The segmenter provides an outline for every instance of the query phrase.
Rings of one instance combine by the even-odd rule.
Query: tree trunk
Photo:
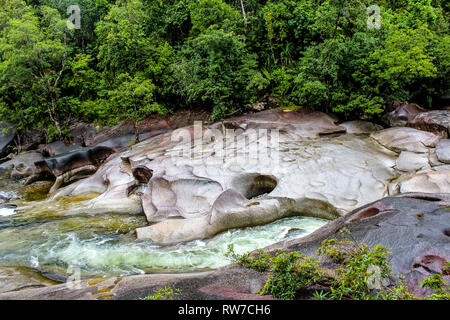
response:
[[[56,99],[53,95],[51,98],[51,108],[49,107],[48,109],[50,118],[54,124],[58,132],[59,139],[62,141],[64,140],[61,127],[56,115]]]
[[[248,24],[247,16],[243,0],[240,0],[242,12],[244,20],[244,26],[245,30],[244,31],[246,35],[247,33],[247,22]]]

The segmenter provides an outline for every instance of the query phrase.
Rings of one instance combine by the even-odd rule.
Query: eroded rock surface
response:
[[[348,121],[350,122],[341,123],[340,126],[345,128],[347,133],[352,134],[369,134],[376,131],[383,130],[383,127],[374,123],[365,121]]]
[[[369,136],[345,135],[345,128],[335,125],[333,119],[320,112],[270,110],[229,120],[206,128],[191,126],[157,136],[136,145],[129,151],[113,155],[93,176],[70,185],[56,193],[53,198],[78,195],[91,191],[102,195],[86,203],[86,209],[98,212],[126,212],[143,210],[151,226],[137,230],[138,238],[151,240],[159,244],[168,244],[210,237],[227,229],[265,224],[281,218],[297,215],[305,215],[328,219],[333,219],[350,210],[388,195],[388,182],[393,177],[396,154],[374,142]],[[147,173],[147,178],[135,175],[138,171]],[[232,127],[234,136],[228,136]]]
[[[444,262],[450,260],[449,238],[450,234],[450,196],[446,194],[405,194],[395,197],[388,197],[357,209],[317,230],[308,236],[279,243],[266,248],[265,252],[273,252],[278,249],[286,252],[297,251],[309,256],[317,256],[317,250],[325,239],[346,237],[338,233],[343,227],[351,231],[351,238],[355,241],[373,246],[381,244],[390,250],[389,258],[394,275],[403,276],[409,289],[416,295],[427,295],[433,293],[428,289],[421,288],[418,283],[434,273],[443,274],[445,282],[450,282],[450,275],[444,269]],[[165,286],[181,289],[182,295],[176,298],[183,299],[271,299],[271,296],[261,296],[257,294],[258,290],[263,289],[268,274],[246,269],[235,264],[227,266],[216,271],[186,274],[160,274],[133,276],[121,278],[107,278],[81,281],[79,287],[71,289],[65,284],[44,288],[38,288],[0,294],[0,299],[137,299],[153,294],[157,290]],[[304,291],[298,293],[297,298],[310,298],[315,290],[311,287],[306,296]]]
[[[424,112],[417,115],[408,125],[419,129],[428,131],[432,132],[440,136],[445,138],[449,137],[450,131],[450,110],[431,110],[433,111]]]

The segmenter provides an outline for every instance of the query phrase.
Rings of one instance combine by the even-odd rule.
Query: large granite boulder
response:
[[[449,137],[450,131],[450,110],[434,110],[428,111],[419,107],[419,106],[412,104],[395,102],[393,106],[393,110],[385,115],[386,122],[391,126],[406,126],[415,128],[420,130],[432,132],[433,133],[444,138]]]
[[[430,168],[429,157],[426,153],[417,153],[406,151],[402,151],[399,156],[396,162],[396,168],[401,171],[409,172],[410,171],[417,171],[423,169]]]
[[[251,129],[276,129],[282,132],[288,132],[293,131],[304,138],[309,137],[315,137],[338,133],[346,133],[346,128],[335,125],[335,120],[328,115],[321,112],[302,110],[296,112],[278,109],[269,110],[250,114],[224,121],[222,125],[226,128],[238,129],[239,128],[244,130]]]
[[[426,110],[422,108],[417,105],[408,103],[409,102],[402,103],[395,101],[392,107],[392,111],[387,113],[384,117],[388,125],[393,127],[396,126],[405,126],[409,123],[419,114],[426,111]]]
[[[431,171],[420,173],[400,183],[400,192],[403,193],[413,192],[434,193],[450,193],[450,172],[449,168],[444,168],[443,170]]]
[[[445,138],[449,137],[450,131],[450,110],[431,110],[433,111],[424,112],[417,115],[413,120],[408,123],[408,127],[409,126],[422,130],[428,131]]]
[[[385,147],[396,152],[407,151],[419,153],[426,153],[432,148],[436,147],[437,143],[440,141],[441,137],[437,136],[432,133],[405,127],[395,127],[372,133],[371,137]]]

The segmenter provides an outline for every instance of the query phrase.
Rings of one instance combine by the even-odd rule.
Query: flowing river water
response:
[[[65,209],[82,206],[84,201],[97,195],[92,194],[56,202],[45,201],[48,186],[34,187],[23,187],[20,182],[0,177],[0,197],[17,199],[0,205],[0,266],[26,267],[41,270],[53,275],[55,279],[63,279],[68,276],[68,268],[79,268],[83,278],[162,272],[178,272],[214,269],[231,263],[225,256],[229,244],[234,244],[236,253],[243,253],[284,240],[304,236],[329,222],[321,219],[302,217],[283,219],[267,225],[243,229],[230,230],[207,240],[199,240],[172,246],[159,246],[147,241],[137,241],[134,231],[136,228],[148,225],[144,215],[123,215],[113,214],[93,215],[88,213],[72,215],[65,214]],[[19,211],[12,204],[18,205]]]

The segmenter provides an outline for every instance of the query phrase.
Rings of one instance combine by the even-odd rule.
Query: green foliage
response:
[[[301,289],[305,292],[313,286],[319,286],[325,289],[313,292],[310,298],[318,300],[340,300],[345,299],[368,300],[415,300],[419,298],[409,292],[402,279],[394,279],[387,257],[390,252],[380,244],[371,248],[365,244],[359,244],[352,240],[345,238],[341,240],[335,239],[326,239],[318,249],[316,254],[324,260],[308,257],[298,252],[283,253],[279,251],[269,254],[261,250],[251,255],[247,254],[239,255],[234,252],[233,245],[229,245],[227,256],[244,267],[261,272],[268,272],[269,277],[260,293],[269,294],[278,299],[293,300]],[[441,274],[435,274],[419,284],[423,287],[430,287],[435,293],[423,299],[438,300],[446,300],[450,298],[450,287],[446,285]],[[444,272],[450,267],[450,262],[447,262]],[[340,234],[349,233],[345,228]],[[334,266],[330,267],[329,262],[332,262]]]
[[[182,293],[180,289],[174,289],[166,286],[162,288],[156,291],[155,291],[153,295],[142,298],[139,300],[174,300],[176,296],[180,295]]]
[[[154,94],[156,87],[150,80],[146,79],[140,74],[139,74],[132,78],[128,73],[118,75],[117,82],[119,83],[116,89],[108,91],[108,111],[112,114],[117,116],[117,119],[110,118],[111,121],[122,119],[129,120],[136,124],[136,123],[152,113],[156,112],[163,115],[168,112],[164,108],[154,101]]]
[[[433,274],[421,282],[420,284],[423,288],[427,287],[436,292],[427,297],[426,296],[426,300],[450,300],[450,285],[447,285],[444,280],[442,274]],[[450,261],[447,261],[444,270],[448,272],[449,268],[447,267],[450,265]]]
[[[236,32],[243,28],[243,25],[240,13],[222,0],[194,0],[189,2],[190,17],[192,25],[191,36],[195,37],[205,32],[210,28],[216,28],[219,27],[226,32]]]
[[[334,112],[353,119],[377,118],[393,100],[408,101],[429,108],[438,108],[440,99],[450,89],[450,66],[449,3],[441,0],[379,0],[381,29],[368,28],[368,6],[375,4],[369,0],[242,0],[78,0],[77,4],[81,10],[81,29],[69,30],[66,22],[68,6],[74,4],[69,0],[1,0],[0,5],[0,118],[13,124],[19,132],[34,128],[46,128],[51,124],[49,139],[64,138],[64,128],[72,122],[79,120],[105,125],[124,120],[135,121],[153,112],[165,113],[181,108],[202,108],[212,112],[211,119],[220,119],[245,111],[248,104],[271,98],[284,108],[307,107],[326,112]]]
[[[319,262],[317,259],[308,257],[298,253],[299,252],[292,252],[288,254],[282,253],[277,256],[270,259],[271,265],[269,278],[260,294],[269,294],[277,298],[285,300],[290,300],[294,298],[297,291],[302,288],[317,284],[331,284],[333,280],[326,271],[320,268]]]
[[[254,76],[256,64],[255,56],[247,52],[243,39],[231,33],[227,33],[221,30],[211,30],[186,43],[180,51],[180,57],[175,67],[175,76],[179,92],[184,95],[189,103],[203,104],[213,108],[211,119],[219,119],[231,115],[241,108],[250,100],[248,84],[248,79]]]
[[[268,269],[270,265],[269,261],[270,255],[266,254],[263,250],[258,250],[258,254],[254,257],[250,257],[250,252],[242,255],[235,253],[233,244],[229,244],[227,252],[225,254],[226,257],[230,258],[233,262],[238,263],[244,267],[262,272]]]
[[[2,7],[3,15],[9,12],[8,18],[0,30],[0,92],[3,98],[3,106],[0,110],[0,117],[5,120],[14,123],[19,131],[29,127],[43,127],[50,123],[56,127],[60,137],[62,137],[62,129],[59,122],[61,115],[58,104],[61,89],[62,77],[67,68],[68,58],[71,49],[66,42],[68,31],[65,20],[61,19],[58,11],[46,6],[42,6],[38,15],[20,2],[16,0],[14,8]]]
[[[113,78],[118,74],[127,72],[133,74],[141,69],[148,56],[148,49],[152,40],[145,35],[145,27],[148,17],[140,0],[130,0],[128,1],[119,1],[109,9],[108,13],[96,26],[96,33],[98,37],[98,48],[99,52],[98,57],[100,67]]]

